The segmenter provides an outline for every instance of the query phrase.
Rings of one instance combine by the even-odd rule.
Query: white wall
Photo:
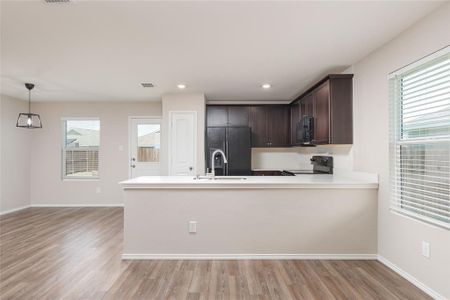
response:
[[[204,151],[205,135],[205,124],[206,102],[205,98],[203,94],[180,94],[167,94],[162,96],[162,111],[163,119],[161,129],[161,152],[160,156],[161,164],[161,175],[169,175],[168,163],[169,159],[168,146],[169,136],[168,138],[169,120],[169,111],[197,111],[197,146],[196,169],[196,173],[201,174],[205,174],[205,155]]]
[[[191,254],[196,254],[208,257],[214,256],[271,255],[278,257],[291,254],[297,257],[328,255],[332,257],[373,257],[377,252],[377,190],[369,188],[256,188],[243,185],[238,188],[209,188],[135,189],[124,190],[125,203],[124,228],[124,253],[140,255],[174,255],[179,257]],[[197,234],[188,233],[188,221],[197,221]]]
[[[64,102],[60,103],[50,102],[40,102],[35,104],[35,110],[42,115],[43,129],[33,131],[31,139],[31,177],[31,205],[112,205],[123,204],[122,191],[117,182],[128,178],[129,164],[128,143],[128,116],[161,116],[161,102],[155,102]],[[61,144],[62,134],[61,117],[99,117],[101,125],[100,133],[99,180],[61,180]],[[123,151],[119,151],[119,146],[123,146]],[[102,190],[97,194],[97,188]]]
[[[446,4],[378,50],[357,63],[353,67],[354,75],[354,162],[355,170],[378,173],[380,177],[378,227],[378,246],[379,254],[445,297],[450,298],[450,231],[425,224],[393,213],[389,210],[390,200],[389,182],[388,121],[388,73],[415,61],[450,44],[450,4]],[[431,245],[431,256],[429,260],[421,255],[421,241],[428,241]]]
[[[0,136],[1,142],[0,147],[1,151],[0,156],[0,171],[1,175],[0,194],[0,214],[30,205],[30,153],[29,151],[31,130],[15,127],[19,112],[28,112],[28,102],[2,95],[0,95]]]

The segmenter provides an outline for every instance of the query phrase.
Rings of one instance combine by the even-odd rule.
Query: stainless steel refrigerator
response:
[[[221,155],[216,155],[214,164],[216,175],[234,176],[251,175],[251,132],[249,127],[207,127],[206,132],[206,141],[205,145],[206,155],[206,166],[210,171],[211,165],[211,154],[217,149],[221,149],[225,154],[229,164],[224,164]]]

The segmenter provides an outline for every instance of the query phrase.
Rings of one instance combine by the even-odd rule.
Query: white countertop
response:
[[[295,188],[357,188],[378,189],[378,176],[375,174],[356,172],[346,172],[341,174],[335,174],[331,175],[325,174],[304,174],[297,176],[245,176],[246,180],[238,179],[218,179],[214,180],[202,179],[198,180],[193,176],[145,176],[119,182],[124,190],[133,189],[214,189],[221,188],[240,189]]]

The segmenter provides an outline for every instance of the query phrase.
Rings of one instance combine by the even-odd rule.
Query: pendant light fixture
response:
[[[31,103],[31,91],[34,87],[35,85],[31,83],[25,83],[25,87],[28,89],[29,97],[28,102],[29,100],[28,107],[28,113],[19,113],[18,119],[17,120],[16,127],[32,129],[38,128],[42,128],[42,125],[39,114],[37,114],[31,113],[30,107]]]

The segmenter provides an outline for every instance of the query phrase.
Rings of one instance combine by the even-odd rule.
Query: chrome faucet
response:
[[[214,151],[211,156],[211,172],[206,175],[208,175],[212,177],[212,179],[215,179],[215,157],[218,153],[222,155],[224,162],[224,164],[227,164],[228,162],[224,152],[222,150],[218,149]]]

